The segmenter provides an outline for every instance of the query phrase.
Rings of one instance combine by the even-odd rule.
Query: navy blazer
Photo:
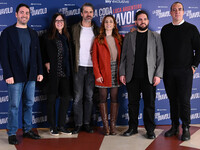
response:
[[[30,48],[30,72],[28,77],[27,74],[23,66],[22,56],[18,33],[17,28],[14,26],[17,24],[13,24],[15,25],[10,26],[3,30],[3,31],[0,38],[0,57],[1,65],[3,69],[3,74],[4,80],[10,78],[10,77],[14,77],[14,82],[16,83],[30,81],[36,81],[37,79],[37,75],[41,74],[42,75],[43,74],[42,65],[42,61],[40,52],[40,48],[38,36],[36,32],[37,31],[35,31],[28,27],[28,30],[30,34],[31,41]]]

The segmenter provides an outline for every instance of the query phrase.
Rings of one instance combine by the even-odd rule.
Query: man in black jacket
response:
[[[2,33],[0,40],[0,44],[1,46],[0,50],[1,64],[3,69],[3,73],[4,79],[8,86],[9,107],[8,112],[8,122],[7,126],[8,132],[8,140],[9,144],[18,144],[18,141],[16,137],[16,133],[18,128],[18,114],[20,101],[22,97],[22,100],[23,134],[24,137],[35,139],[39,139],[41,137],[32,131],[32,107],[34,103],[35,81],[42,81],[43,77],[41,56],[40,53],[39,42],[38,37],[36,32],[27,26],[27,22],[29,21],[30,15],[30,8],[25,4],[19,4],[16,9],[15,15],[17,19],[17,23],[13,25],[6,28]]]

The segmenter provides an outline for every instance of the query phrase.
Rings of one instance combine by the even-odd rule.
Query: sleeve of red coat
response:
[[[93,66],[93,70],[95,78],[96,79],[100,77],[102,77],[100,72],[99,65],[99,61],[98,56],[99,58],[98,52],[99,54],[99,47],[98,40],[99,39],[95,38],[92,48],[92,56]]]

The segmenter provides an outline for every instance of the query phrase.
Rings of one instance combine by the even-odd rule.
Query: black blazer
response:
[[[37,79],[37,75],[41,74],[42,76],[43,72],[42,65],[42,61],[40,51],[40,47],[37,32],[28,27],[31,39],[30,50],[30,72],[28,77],[27,74],[25,70],[24,69],[22,61],[22,55],[21,50],[18,33],[17,28],[14,26],[17,24],[13,24],[15,25],[10,26],[3,30],[3,31],[0,38],[0,57],[1,63],[3,70],[3,74],[4,80],[11,77],[15,77],[14,78],[15,83],[30,81],[36,81]]]

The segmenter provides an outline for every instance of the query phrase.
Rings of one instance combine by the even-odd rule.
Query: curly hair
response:
[[[107,17],[111,17],[113,19],[114,23],[114,27],[112,32],[112,36],[116,38],[118,39],[116,40],[118,40],[120,45],[122,45],[122,38],[118,31],[117,24],[117,23],[114,17],[112,16],[114,15],[106,15],[103,19],[100,29],[100,32],[98,36],[97,37],[98,41],[100,44],[104,44],[104,38],[106,35],[105,28],[105,24],[104,26],[105,22],[105,21]]]

